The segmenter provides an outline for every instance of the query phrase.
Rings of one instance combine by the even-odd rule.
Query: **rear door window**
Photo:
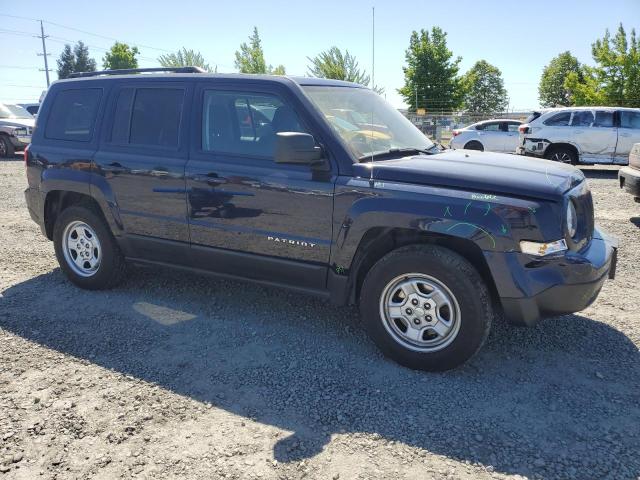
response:
[[[546,125],[549,126],[568,126],[571,118],[571,112],[561,112],[554,115],[543,123]]]
[[[178,144],[181,117],[184,99],[184,89],[178,88],[140,88],[136,90],[131,119],[129,142],[135,145],[144,145],[176,148]]]
[[[593,112],[587,110],[575,111],[571,122],[571,126],[578,127],[590,127],[594,121],[594,117]]]
[[[51,139],[85,142],[89,142],[92,137],[103,89],[95,88],[89,89],[73,89],[60,91],[56,96],[49,115],[45,129],[45,137]]]

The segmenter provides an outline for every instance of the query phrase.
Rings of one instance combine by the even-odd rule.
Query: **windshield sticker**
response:
[[[480,200],[489,201],[496,200],[499,198],[495,195],[491,194],[480,194],[472,193],[471,195],[471,199],[476,200]]]

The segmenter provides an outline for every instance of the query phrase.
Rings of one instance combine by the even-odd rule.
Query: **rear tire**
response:
[[[469,360],[481,347],[489,334],[493,313],[488,288],[474,267],[463,257],[445,248],[431,245],[410,245],[391,252],[378,261],[367,274],[361,290],[360,309],[362,320],[370,337],[387,357],[409,368],[430,371],[441,371],[454,368]]]
[[[572,165],[576,165],[578,163],[578,159],[576,153],[572,148],[561,146],[550,146],[545,153],[545,158],[549,160],[556,161],[562,163],[567,163]]]
[[[107,289],[116,285],[124,278],[125,270],[125,259],[108,227],[100,214],[89,205],[74,205],[64,210],[58,217],[55,223],[53,237],[56,256],[62,270],[72,283],[82,288],[92,290]]]
[[[15,153],[15,149],[13,145],[9,139],[6,135],[0,135],[0,157],[4,158],[8,158],[13,157]]]
[[[474,140],[475,141],[471,141],[466,144],[465,143],[464,149],[471,150],[484,151],[484,149],[483,145],[479,142]]]

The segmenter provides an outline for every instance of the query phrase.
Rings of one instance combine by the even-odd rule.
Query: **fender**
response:
[[[508,252],[519,251],[519,240],[524,239],[538,241],[561,236],[561,226],[556,222],[545,222],[545,218],[558,218],[558,205],[553,202],[519,198],[510,196],[429,186],[349,178],[337,183],[334,210],[334,238],[330,264],[336,273],[347,275],[362,239],[371,228],[401,228],[471,241],[484,252]]]

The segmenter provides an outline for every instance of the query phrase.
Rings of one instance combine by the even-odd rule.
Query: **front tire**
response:
[[[66,209],[59,215],[54,226],[53,239],[56,256],[62,270],[72,283],[82,288],[92,290],[106,289],[114,286],[124,278],[125,270],[125,260],[114,238],[103,219],[92,207],[83,205],[76,205]]]
[[[430,245],[411,245],[391,252],[378,261],[367,274],[362,287],[360,299],[360,310],[363,322],[369,335],[385,355],[402,365],[414,369],[432,371],[441,371],[455,368],[470,359],[482,346],[488,335],[493,315],[489,293],[485,283],[472,265],[458,254],[442,247]]]

